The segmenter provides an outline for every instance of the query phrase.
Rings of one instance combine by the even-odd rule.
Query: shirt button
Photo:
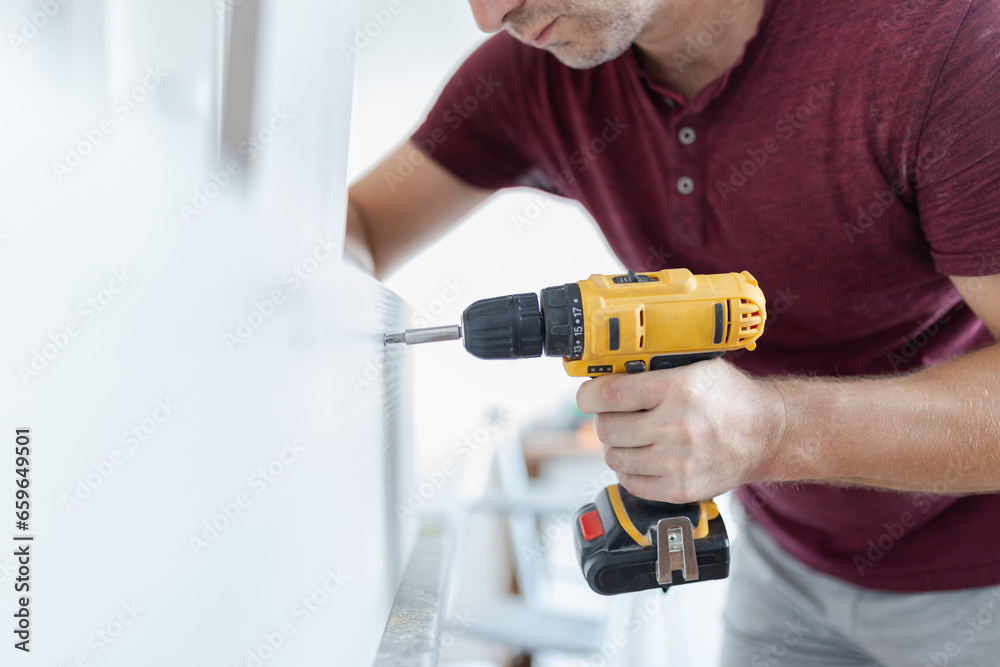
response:
[[[684,127],[680,129],[678,136],[680,142],[684,145],[689,145],[693,144],[696,139],[696,134],[694,130],[690,127]]]
[[[689,177],[685,176],[678,179],[676,186],[679,193],[683,195],[688,195],[692,193],[695,187],[694,181]]]
[[[664,99],[667,105],[671,107],[672,108],[676,108],[677,104],[677,101],[673,98],[668,96],[664,98]]]

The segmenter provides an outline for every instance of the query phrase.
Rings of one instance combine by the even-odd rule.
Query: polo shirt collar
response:
[[[683,96],[667,86],[654,80],[650,75],[639,66],[635,52],[637,48],[634,44],[626,51],[625,58],[626,68],[640,78],[654,95],[666,100],[670,106],[688,113],[700,113],[726,90],[731,74],[740,67],[762,39],[773,11],[774,0],[766,0],[755,34],[748,40],[741,54],[732,67],[711,82],[696,95],[694,100],[689,104]]]

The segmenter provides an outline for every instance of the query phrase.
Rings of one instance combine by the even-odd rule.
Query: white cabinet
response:
[[[15,476],[14,429],[31,429],[29,530],[15,530],[13,488],[8,481],[0,497],[7,516],[0,537],[0,609],[9,622],[15,609],[13,535],[30,536],[30,664],[166,667],[180,665],[355,666],[372,662],[412,540],[414,525],[393,511],[411,472],[406,352],[384,348],[381,334],[406,322],[405,307],[374,280],[340,263],[353,66],[336,48],[355,34],[356,1],[160,2],[109,0],[66,4],[19,50],[0,59],[9,98],[2,125],[13,132],[0,164],[6,186],[0,197],[0,345],[5,361],[0,380],[0,478]],[[229,57],[251,58],[249,88],[233,93],[241,108],[226,116]],[[232,51],[227,14],[253,9],[258,19],[251,40]],[[5,26],[31,19],[39,4],[16,2],[2,9]],[[246,135],[228,155],[222,130],[238,128],[241,117]],[[3,654],[15,653],[9,628]]]

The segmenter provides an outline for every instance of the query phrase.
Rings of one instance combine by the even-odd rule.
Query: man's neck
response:
[[[640,66],[655,80],[670,87],[690,101],[706,86],[733,66],[741,56],[746,45],[755,34],[762,16],[765,0],[707,0],[680,7],[671,0],[665,0],[634,43],[638,50],[637,56]]]

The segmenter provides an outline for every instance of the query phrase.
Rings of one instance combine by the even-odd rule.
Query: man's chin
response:
[[[591,69],[619,57],[625,49],[616,51],[596,53],[581,53],[574,49],[576,45],[572,42],[563,42],[563,43],[547,45],[544,49],[555,57],[563,64],[573,69],[582,70]]]

